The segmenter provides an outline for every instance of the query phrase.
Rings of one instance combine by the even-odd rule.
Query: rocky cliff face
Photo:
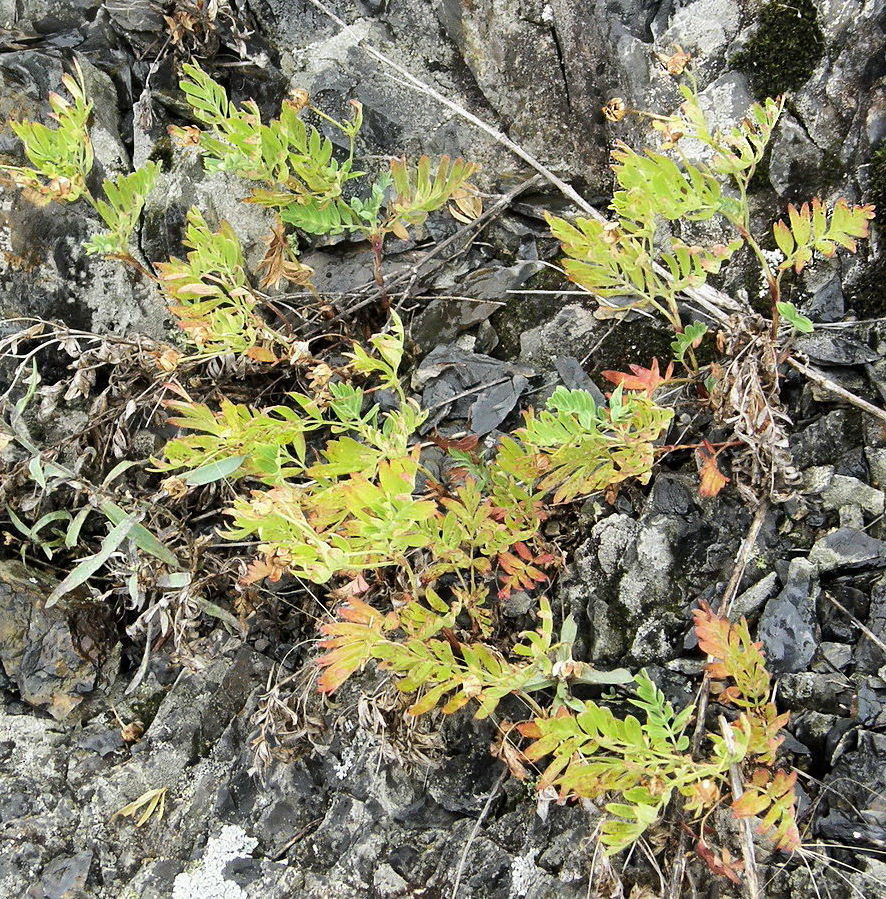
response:
[[[299,672],[312,626],[306,615],[261,622],[246,637],[209,616],[189,642],[187,658],[158,645],[129,693],[145,644],[126,637],[123,620],[72,600],[47,611],[42,604],[52,583],[12,562],[1,562],[0,578],[0,896],[184,899],[422,897],[533,899],[620,895],[605,861],[587,850],[595,827],[593,809],[539,802],[489,757],[494,727],[460,715],[432,730],[401,733],[396,699],[382,675],[368,675],[334,704],[322,703]],[[270,109],[292,88],[306,88],[320,106],[338,113],[351,98],[363,102],[366,120],[363,158],[399,153],[460,154],[483,163],[482,186],[502,194],[534,173],[499,142],[364,51],[372,45],[420,81],[508,136],[601,207],[607,202],[609,153],[616,139],[643,142],[643,122],[606,123],[599,108],[615,95],[634,108],[674,109],[679,99],[657,56],[681,47],[693,54],[703,103],[718,123],[735,119],[755,96],[787,92],[787,109],[753,195],[754,215],[764,225],[789,202],[814,195],[886,204],[886,4],[881,0],[800,0],[739,3],[732,0],[369,0],[336,4],[344,30],[308,0],[222,0],[196,5],[129,0],[0,0],[0,115],[39,117],[71,54],[81,60],[95,104],[96,176],[128,170],[151,156],[165,163],[138,242],[146,261],[179,253],[185,208],[196,201],[210,218],[231,220],[253,262],[262,254],[266,222],[238,200],[235,184],[171,154],[164,128],[183,108],[174,88],[174,60],[188,53],[219,62],[233,93]],[[817,856],[798,866],[767,868],[768,897],[812,897],[827,882],[829,895],[883,895],[885,846],[886,544],[882,527],[886,440],[880,429],[848,408],[826,408],[809,385],[793,384],[793,452],[805,479],[796,503],[771,512],[735,607],[754,621],[779,674],[779,699],[796,717],[787,745],[796,766],[823,784],[807,817],[809,839],[846,843],[853,870],[828,875]],[[471,251],[434,276],[428,289],[483,302],[429,304],[414,319],[419,385],[430,404],[491,381],[508,382],[477,411],[472,400],[460,412],[496,427],[529,389],[592,385],[587,373],[668,352],[669,336],[643,321],[607,340],[603,325],[573,295],[516,296],[506,291],[545,284],[542,262],[556,253],[541,237],[541,211],[565,205],[541,178]],[[701,670],[687,635],[689,605],[722,592],[750,516],[735,498],[715,508],[698,498],[686,472],[662,470],[647,493],[622,495],[614,508],[583,508],[579,544],[556,597],[579,620],[586,657],[602,665],[646,666],[675,703],[692,700],[687,678]],[[160,295],[124,267],[83,256],[77,248],[99,225],[79,208],[37,207],[6,190],[0,196],[0,315],[54,318],[88,330],[162,335],[168,324]],[[875,232],[869,247],[852,260],[833,261],[805,276],[797,303],[817,322],[864,321],[814,335],[805,346],[810,358],[873,399],[886,395],[882,238]],[[330,292],[369,274],[367,260],[348,247],[317,247],[309,260]],[[150,790],[165,790],[166,813],[139,828],[114,813]],[[662,893],[655,872],[635,856],[621,873],[645,897]],[[173,40],[166,14],[194,10],[187,34]],[[759,286],[739,267],[725,287],[752,296]],[[0,131],[0,158],[18,153],[9,129]],[[529,609],[518,594],[504,612],[517,620]],[[442,357],[455,375],[430,371]]]

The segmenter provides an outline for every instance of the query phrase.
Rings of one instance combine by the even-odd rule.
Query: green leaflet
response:
[[[30,190],[32,199],[40,205],[54,201],[74,202],[86,192],[86,178],[93,167],[94,155],[88,131],[88,120],[93,106],[86,96],[84,80],[79,64],[75,60],[75,75],[64,74],[62,81],[71,96],[70,101],[55,93],[50,94],[49,102],[56,125],[53,129],[40,123],[25,121],[12,121],[9,126],[24,145],[25,153],[33,168],[0,164],[0,173],[5,173],[16,185]]]
[[[53,589],[46,601],[45,607],[49,608],[55,605],[60,598],[83,584],[101,567],[109,560],[111,556],[120,546],[132,529],[136,522],[133,516],[126,516],[115,524],[102,542],[100,549],[95,553],[81,560],[69,574]]]
[[[335,159],[332,142],[312,126],[306,125],[298,115],[300,109],[290,101],[285,102],[278,117],[263,125],[257,106],[250,100],[240,110],[229,101],[223,88],[198,66],[186,63],[180,85],[196,118],[211,130],[199,133],[198,142],[207,168],[229,171],[246,179],[280,186],[278,200],[269,205],[286,205],[283,197],[288,196],[288,203],[323,204],[341,196],[344,183],[362,174],[351,170],[350,158],[341,164]],[[331,119],[330,123],[348,135],[351,129]],[[255,201],[263,202],[261,193]]]
[[[630,714],[620,719],[608,708],[589,700],[581,704],[578,713],[541,718],[521,727],[521,731],[535,740],[524,753],[531,762],[551,755],[538,786],[556,785],[563,794],[596,799],[611,793],[620,794],[621,800],[607,803],[605,808],[611,817],[602,827],[601,840],[608,853],[618,852],[633,843],[659,818],[675,790],[690,798],[699,785],[709,780],[722,782],[732,764],[742,759],[747,752],[749,733],[740,727],[733,728],[734,751],[729,751],[722,737],[712,737],[713,749],[709,759],[696,762],[688,751],[689,739],[684,733],[693,710],[693,705],[677,713],[643,671],[635,677],[635,695],[629,700],[645,713],[643,722]]]
[[[160,170],[159,165],[154,162],[148,162],[141,168],[130,174],[103,181],[103,189],[107,200],[96,200],[96,208],[109,230],[93,238],[84,245],[87,253],[124,256],[128,254],[129,242],[142,212],[146,198],[152,189]]]
[[[772,228],[776,243],[785,258],[779,267],[783,271],[792,267],[798,273],[811,262],[815,251],[826,257],[833,256],[839,246],[855,253],[858,238],[866,238],[869,233],[869,223],[874,217],[874,207],[869,205],[861,206],[851,206],[841,198],[829,209],[815,197],[811,203],[804,203],[799,209],[791,203],[788,207],[788,222],[779,219]]]

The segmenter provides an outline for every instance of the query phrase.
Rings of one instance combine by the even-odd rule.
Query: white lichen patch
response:
[[[211,838],[208,842],[203,856],[192,871],[180,873],[174,880],[172,899],[246,899],[247,895],[238,884],[226,879],[223,874],[224,868],[229,862],[250,856],[258,841],[236,825],[224,826],[218,836]]]
[[[335,775],[343,781],[355,765],[357,753],[354,746],[346,746],[342,752],[340,761],[334,763],[333,768]]]
[[[525,896],[536,880],[537,867],[535,863],[535,858],[539,850],[535,849],[514,858],[511,868],[511,879],[510,898],[515,899]]]

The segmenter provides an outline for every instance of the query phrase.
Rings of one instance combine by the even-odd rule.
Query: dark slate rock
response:
[[[815,620],[816,600],[819,590],[814,565],[803,559],[796,559],[790,563],[785,586],[777,596],[767,602],[761,615],[757,636],[763,642],[769,667],[775,673],[797,672],[805,670],[814,656],[818,640]]]
[[[486,435],[505,419],[518,403],[534,372],[526,366],[504,362],[485,355],[468,351],[453,345],[444,345],[436,348],[424,359],[413,379],[414,386],[422,388],[422,407],[433,411],[424,428],[429,429],[446,417],[469,419],[475,434]]]
[[[819,836],[848,845],[867,845],[879,848],[886,848],[886,814],[879,799],[886,793],[886,735],[867,731],[860,731],[856,748],[840,756],[831,773],[824,778],[826,789],[821,793],[822,801],[818,809],[819,816],[814,823],[814,832]]]
[[[93,859],[93,853],[88,849],[72,856],[53,859],[44,869],[38,889],[31,893],[34,897],[39,896],[43,899],[70,899],[75,896],[84,895],[83,890],[87,880]]]
[[[836,464],[854,443],[861,443],[861,433],[857,417],[850,411],[843,409],[837,409],[818,418],[800,432],[790,435],[790,448],[796,467],[801,470],[817,465]]]
[[[797,349],[815,362],[824,365],[842,365],[853,366],[875,361],[880,358],[880,354],[859,339],[849,335],[831,331],[817,331],[797,341]]]
[[[87,652],[72,630],[71,608],[62,602],[46,610],[45,602],[54,585],[50,580],[13,561],[0,562],[0,666],[13,682],[22,700],[35,707],[45,707],[57,719],[65,718],[95,686],[104,658],[103,647],[90,645]]]
[[[570,389],[581,389],[591,394],[598,405],[602,406],[606,404],[606,398],[582,367],[578,359],[573,356],[559,356],[554,359],[557,372],[564,386]]]
[[[867,627],[882,643],[886,643],[886,578],[881,578],[875,583],[871,592],[869,610],[865,623]],[[866,673],[876,673],[886,662],[886,652],[873,640],[865,634],[857,634],[857,640],[854,658],[856,669]]]
[[[871,568],[886,567],[886,542],[874,538],[862,531],[851,528],[839,528],[816,542],[810,551],[809,559],[818,566],[819,571],[824,572],[846,569]]]

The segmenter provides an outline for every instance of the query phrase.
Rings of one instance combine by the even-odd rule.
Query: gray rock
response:
[[[606,399],[604,395],[583,369],[577,359],[572,356],[559,356],[554,359],[557,372],[562,383],[566,388],[583,390],[591,394],[598,406],[606,405]]]
[[[841,321],[845,315],[845,301],[840,274],[830,265],[818,264],[803,271],[804,285],[811,298],[804,307],[804,312],[815,322],[827,323]]]
[[[67,857],[54,858],[46,867],[42,873],[39,888],[43,891],[40,895],[48,899],[70,899],[70,897],[83,894],[93,859],[93,852],[89,849]]]
[[[578,304],[572,303],[561,308],[551,321],[523,333],[520,338],[520,360],[540,370],[554,366],[556,358],[565,355],[571,355],[581,359],[591,350],[602,324],[589,310]]]
[[[865,454],[868,464],[870,470],[872,483],[876,486],[886,486],[886,448],[870,447],[865,447]]]
[[[818,331],[802,337],[797,341],[797,349],[815,362],[824,365],[845,366],[853,366],[876,361],[881,358],[880,354],[861,340],[847,333],[823,331]]]
[[[769,180],[774,190],[781,196],[792,195],[803,188],[804,180],[809,180],[810,174],[816,174],[821,165],[823,158],[822,152],[809,138],[802,126],[789,114],[784,114],[778,126],[772,145],[772,152],[769,170]]]
[[[844,409],[838,409],[824,414],[801,431],[793,433],[790,437],[790,449],[797,467],[803,469],[814,466],[837,463],[849,448],[847,444],[855,427],[851,413]]]
[[[860,530],[864,528],[865,524],[864,512],[861,506],[853,504],[848,504],[839,507],[838,514],[839,526],[842,528],[850,528]]]
[[[108,648],[77,640],[72,628],[74,606],[63,602],[49,609],[45,609],[45,602],[54,585],[51,581],[27,569],[17,561],[0,562],[0,663],[6,675],[13,680],[22,700],[36,707],[45,707],[57,720],[66,717],[95,686],[104,666],[104,675],[113,675],[113,656],[108,654]]]
[[[885,29],[873,10],[858,0],[848,0],[838,4],[824,4],[819,7],[819,23],[826,37],[828,50],[818,64],[811,77],[795,97],[795,113],[801,120],[810,138],[817,147],[834,154],[845,163],[855,155],[865,151],[863,140],[866,122],[871,112],[876,113],[876,93],[867,88],[865,72],[872,53],[877,53],[883,45]]]
[[[778,681],[777,699],[789,709],[805,709],[845,717],[850,714],[850,703],[852,695],[851,683],[842,675],[831,673],[820,673],[809,671],[783,674]]]
[[[603,519],[594,525],[591,531],[591,539],[597,543],[596,553],[601,567],[606,574],[611,576],[626,563],[628,548],[633,546],[637,539],[640,526],[636,519],[622,514],[614,514]]]
[[[824,641],[820,644],[818,653],[820,662],[815,662],[814,669],[819,671],[842,670],[848,667],[852,661],[852,648],[849,644]]]
[[[803,474],[805,494],[820,496],[821,507],[826,510],[837,510],[847,506],[858,506],[872,516],[882,515],[884,510],[884,495],[882,491],[866,484],[857,478],[834,474],[833,466],[819,466],[807,470]]]
[[[677,520],[663,516],[655,516],[643,524],[637,535],[633,561],[627,565],[618,589],[618,602],[633,615],[641,616],[643,612],[656,604],[670,599],[673,591],[671,574],[675,561],[674,548],[680,536],[680,524]]]
[[[179,150],[173,154],[171,166],[161,174],[144,207],[143,244],[146,255],[153,261],[166,261],[170,256],[182,256],[181,240],[184,232],[186,212],[194,205],[203,213],[210,227],[217,228],[223,220],[230,224],[241,243],[248,266],[254,272],[266,249],[265,239],[270,232],[273,217],[260,206],[242,202],[250,193],[250,184],[225,172],[206,172],[199,158],[188,152]]]
[[[40,34],[50,35],[76,28],[94,17],[100,5],[100,0],[25,0],[17,4],[14,17],[18,27],[24,29],[32,29]]]
[[[695,0],[684,5],[677,6],[670,19],[669,27],[660,37],[657,42],[662,48],[668,48],[678,45],[693,52],[703,64],[710,66],[718,54],[722,53],[739,31],[741,16],[739,6],[731,0]]]
[[[886,643],[886,578],[880,577],[874,584],[871,590],[869,611],[865,623],[869,631],[883,643]],[[856,670],[871,674],[877,672],[886,662],[886,653],[876,641],[871,639],[867,634],[856,631],[857,641],[854,660]]]
[[[839,528],[817,541],[810,551],[809,560],[815,564],[821,572],[872,567],[876,568],[886,566],[886,542],[870,537],[867,533],[849,528]]]
[[[805,710],[791,715],[790,723],[791,729],[797,739],[806,745],[813,751],[824,751],[825,743],[830,732],[839,719],[836,715],[823,713],[812,710]]]
[[[795,559],[790,563],[784,588],[777,596],[767,601],[760,618],[758,629],[758,638],[763,644],[769,669],[775,673],[797,672],[806,669],[814,656],[818,642],[816,623],[816,601],[819,591],[815,566],[803,559]]]
[[[603,160],[600,150],[601,129],[596,114],[601,100],[589,76],[590,48],[581,39],[583,18],[572,5],[556,2],[546,7],[538,6],[535,12],[518,0],[481,0],[468,6],[455,0],[440,0],[434,4],[438,16],[492,108],[506,122],[513,137],[558,167],[565,165],[592,183],[602,182]]]
[[[851,840],[851,845],[866,844],[872,848],[879,848],[882,844],[884,823],[882,810],[869,810],[871,797],[880,795],[886,788],[886,735],[861,729],[851,749],[839,758],[832,771],[822,779],[829,788],[824,795],[817,828],[824,838],[844,844]]]
[[[763,577],[755,584],[736,597],[732,606],[732,611],[735,617],[750,617],[768,600],[775,595],[778,587],[778,575],[773,571]]]

